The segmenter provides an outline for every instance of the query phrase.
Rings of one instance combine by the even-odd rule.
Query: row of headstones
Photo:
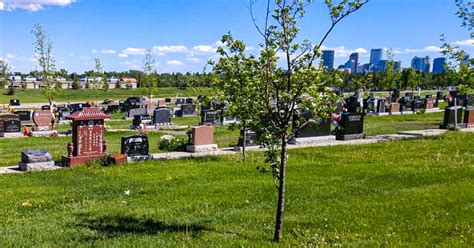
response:
[[[442,92],[437,92],[436,98],[433,98],[432,95],[427,95],[424,99],[418,96],[414,96],[412,92],[405,93],[405,96],[400,98],[399,95],[399,91],[396,91],[389,100],[391,102],[387,104],[387,99],[381,98],[375,98],[372,93],[368,98],[364,99],[363,104],[364,113],[392,113],[405,112],[409,111],[416,112],[438,108],[439,100],[443,99],[442,98]]]
[[[460,94],[456,91],[451,91],[448,100],[448,104],[445,108],[443,124],[439,127],[444,129],[456,126],[459,127],[469,128],[474,127],[474,96],[470,94]]]
[[[21,122],[26,119],[31,120],[32,118],[34,125],[31,131],[34,133],[49,132],[53,131],[54,124],[55,120],[53,114],[48,110],[37,110],[31,113],[27,112],[31,115],[9,114],[0,114],[0,137],[14,137],[21,136],[22,132],[21,128],[23,123]],[[29,118],[25,117],[31,117]]]

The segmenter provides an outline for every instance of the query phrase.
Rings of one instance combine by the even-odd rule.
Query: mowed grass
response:
[[[430,129],[438,129],[439,125],[443,123],[444,112],[440,112],[436,113],[413,114],[405,115],[376,116],[365,116],[364,121],[364,132],[368,135],[393,134],[401,131],[415,130]]]
[[[70,89],[61,91],[55,100],[57,102],[65,102],[69,101],[74,102],[97,101],[100,102],[105,99],[124,100],[129,97],[136,96],[148,96],[147,89],[143,88],[138,88],[136,89],[111,89],[107,91],[99,91],[88,89],[72,90]],[[7,89],[0,89],[0,104],[8,104],[11,99],[19,99],[21,103],[45,103],[49,101],[41,94],[41,89],[16,89],[14,96],[7,95]],[[210,88],[199,87],[195,88],[180,89],[171,87],[169,88],[157,88],[154,95],[155,98],[196,96],[200,94],[206,94],[209,92]]]
[[[0,247],[62,247],[79,246],[120,247],[124,246],[143,247],[182,246],[215,247],[244,246],[276,246],[271,242],[276,202],[276,190],[270,175],[258,172],[255,167],[263,163],[261,153],[250,153],[248,161],[243,163],[238,155],[173,161],[154,161],[115,167],[85,166],[79,168],[15,175],[0,175],[0,190],[2,197],[0,204]],[[474,179],[474,134],[452,132],[444,136],[362,145],[290,150],[287,174],[287,183],[283,246],[347,246],[470,247],[474,245],[472,229],[474,218]]]

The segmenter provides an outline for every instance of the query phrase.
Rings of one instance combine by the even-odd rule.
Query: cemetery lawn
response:
[[[101,102],[105,99],[122,100],[132,96],[144,96],[148,95],[146,88],[139,88],[137,89],[111,89],[107,91],[98,91],[89,89],[71,90],[73,89],[62,90],[54,101],[59,102],[66,102],[68,101],[75,102],[96,101]],[[40,89],[16,89],[16,94],[12,96],[6,94],[8,89],[0,89],[0,104],[8,104],[11,99],[19,99],[21,103],[48,103],[47,99],[42,95]],[[203,87],[182,89],[174,88],[157,88],[153,98],[176,97],[178,94],[180,97],[189,96],[195,96],[208,93],[210,88]]]
[[[400,131],[416,130],[429,129],[438,129],[439,125],[443,123],[444,112],[439,112],[437,113],[428,113],[420,114],[400,115],[378,116],[365,116],[364,123],[364,132],[368,135],[395,134]]]
[[[126,246],[143,247],[184,246],[215,247],[244,246],[276,246],[271,242],[277,193],[270,175],[258,172],[255,167],[262,164],[262,153],[250,153],[247,162],[242,163],[238,155],[173,161],[153,161],[122,166],[101,167],[96,165],[53,171],[0,176],[0,237],[0,247]],[[455,247],[472,247],[474,243],[473,227],[474,223],[474,133],[451,132],[447,135],[364,145],[294,149],[289,152],[283,246],[391,246],[423,247],[430,246]],[[64,149],[65,140],[57,142]]]

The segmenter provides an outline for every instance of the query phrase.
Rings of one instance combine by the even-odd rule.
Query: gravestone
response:
[[[107,143],[104,138],[104,120],[111,118],[102,112],[97,108],[89,107],[73,113],[66,118],[72,120],[72,142],[67,145],[68,155],[62,157],[62,163],[67,167],[75,166],[86,163],[90,161],[102,158],[105,154],[107,147]]]
[[[249,129],[246,129],[245,135],[244,133],[244,129],[241,129],[240,131],[240,135],[239,137],[237,146],[234,147],[234,151],[240,151],[244,145],[244,141],[245,143],[246,149],[249,148],[251,149],[260,147],[256,140],[256,133],[253,131]]]
[[[117,112],[121,109],[120,108],[119,104],[110,104],[108,106],[107,104],[106,112],[108,113],[112,113]]]
[[[179,107],[181,107],[181,115],[182,117],[187,116],[195,116],[196,114],[196,105],[192,104],[183,104]]]
[[[151,157],[149,153],[149,144],[147,136],[143,135],[132,135],[130,136],[122,137],[121,140],[121,154],[126,154],[132,160],[146,160],[151,159]]]
[[[414,93],[412,92],[406,92],[405,94],[405,98],[407,101],[411,101],[413,99],[414,95]]]
[[[345,107],[346,107],[348,112],[353,113],[360,113],[364,111],[362,110],[360,105],[358,97],[352,96],[346,100],[346,104]]]
[[[165,103],[171,103],[171,98],[165,98]]]
[[[376,112],[376,108],[375,99],[373,98],[368,98],[363,100],[363,104],[365,111],[365,113],[374,113]]]
[[[7,137],[5,138],[12,137],[17,137],[22,136],[21,129],[21,123],[19,115],[13,114],[0,114],[0,137]]]
[[[416,113],[416,112],[420,112],[425,109],[425,100],[420,98],[417,96],[412,100],[411,105],[412,103],[412,111]]]
[[[472,106],[473,106],[474,100],[474,96],[471,94],[467,94],[466,96],[465,94],[463,106],[465,108]]]
[[[176,105],[181,105],[186,103],[186,99],[184,98],[177,98],[176,101]]]
[[[192,104],[193,103],[193,99],[191,98],[186,98],[186,99],[185,103],[188,104]]]
[[[60,121],[62,121],[66,120],[66,117],[70,115],[72,111],[72,110],[66,107],[61,107],[59,108],[58,109],[58,117]]]
[[[90,107],[85,103],[71,103],[73,104],[68,104],[68,108],[72,111],[69,112],[72,113],[80,110],[85,107]]]
[[[49,170],[59,168],[57,167],[56,167],[52,158],[51,154],[44,150],[31,150],[29,151],[22,151],[21,154],[21,160],[19,164],[19,167],[21,171],[36,171]]]
[[[188,144],[186,147],[186,151],[191,152],[202,152],[215,151],[217,150],[217,146],[213,141],[213,132],[214,128],[212,126],[208,126],[204,125],[205,126],[201,126],[193,127],[188,133]]]
[[[474,107],[472,106],[467,106],[464,112],[464,123],[468,129],[474,127]]]
[[[158,99],[158,107],[166,107],[166,103],[164,99],[160,99],[159,101]]]
[[[364,118],[363,114],[359,113],[342,113],[338,128],[336,130],[336,140],[345,140],[358,139],[365,138],[365,134],[363,134],[363,122]]]
[[[20,106],[20,100],[18,99],[11,99],[10,102],[10,106]]]
[[[148,125],[152,124],[152,117],[146,114],[144,115],[135,115],[132,122],[133,126],[137,127],[141,125],[141,124]]]
[[[134,109],[130,109],[126,114],[127,114],[126,117],[128,119],[134,118],[137,115],[146,115],[147,113],[147,109],[143,108],[132,108]]]
[[[34,128],[33,126],[33,131],[49,131],[53,130],[53,127],[55,119],[53,114],[48,110],[37,110],[33,112],[33,121],[35,124]]]
[[[454,126],[456,119],[456,121],[459,126],[462,122],[462,106],[452,107],[447,106],[445,109],[444,120],[442,125],[440,125],[440,128],[443,129],[447,129]]]
[[[237,121],[236,117],[234,116],[225,116],[222,114],[218,116],[220,116],[220,121],[222,125],[228,125],[232,123],[236,123]]]
[[[49,105],[42,105],[41,108],[41,110],[44,110],[51,111],[51,106]]]
[[[22,125],[29,124],[33,123],[32,122],[31,116],[32,114],[30,110],[17,110],[13,113],[19,115]]]
[[[397,103],[397,102],[400,97],[400,91],[399,89],[395,89],[392,94],[391,101],[391,103]]]
[[[391,104],[390,102],[389,109],[390,114],[396,114],[400,113],[400,104],[395,102],[392,102]]]
[[[143,107],[143,105],[140,98],[138,97],[129,97],[123,102],[122,109],[123,112],[128,112],[132,109],[139,108]],[[133,116],[130,116],[130,118],[133,118]]]
[[[201,111],[201,121],[200,125],[212,125],[216,124],[218,118],[217,117],[217,113],[216,111],[208,110],[203,110],[205,111]]]
[[[153,115],[153,124],[156,125],[161,125],[170,124],[171,122],[171,113],[169,109],[167,108],[158,108],[160,109],[155,109]]]
[[[435,104],[433,97],[432,99],[432,95],[426,95],[426,98],[424,104],[425,109],[430,110],[428,109],[433,109],[434,107],[434,102]]]
[[[385,113],[386,111],[386,100],[384,99],[378,99],[377,104],[377,112],[380,113]]]

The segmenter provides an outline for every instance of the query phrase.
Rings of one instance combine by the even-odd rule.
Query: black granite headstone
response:
[[[217,120],[218,120],[217,116],[217,112],[216,111],[208,110],[203,110],[205,111],[201,111],[201,125],[209,124],[213,125],[216,124]]]
[[[342,113],[341,115],[341,119],[339,123],[339,125],[338,134],[345,135],[358,134],[362,134],[363,132],[363,122],[364,118],[363,114],[357,113]]]
[[[386,100],[384,99],[378,99],[377,104],[377,112],[380,113],[385,113],[386,111]]]
[[[10,105],[13,106],[20,106],[20,100],[18,99],[11,99],[10,101]]]
[[[192,104],[193,103],[193,99],[191,98],[186,98],[186,99],[185,103],[188,104]]]
[[[130,136],[122,137],[121,140],[121,154],[126,154],[130,157],[137,156],[145,156],[149,155],[149,145],[148,141],[147,136],[143,135],[132,135]]]
[[[413,112],[418,112],[424,109],[425,109],[425,100],[418,97],[415,97],[412,101],[412,106],[411,108]]]
[[[239,141],[238,139],[238,145],[239,147],[243,147],[244,142],[242,138],[243,136],[245,139],[245,145],[248,146],[258,146],[258,144],[256,140],[256,133],[248,129],[246,131],[244,136],[244,131],[242,128],[240,131]]]
[[[31,114],[32,115],[31,111],[27,110],[18,110],[13,112],[18,115],[19,115],[21,123],[22,122],[28,122],[32,121],[31,116],[32,118]]]
[[[451,126],[454,126],[455,122],[456,114],[457,116],[457,123],[458,125],[462,123],[462,107],[460,106],[456,107],[446,107],[445,110],[444,116],[444,120],[442,125],[440,125],[440,128],[445,129],[446,129]],[[457,111],[454,110],[457,108]]]
[[[153,115],[153,124],[157,125],[162,124],[167,124],[171,122],[171,113],[169,109],[167,108],[158,108],[160,109],[155,109]]]
[[[145,115],[147,114],[147,110],[144,108],[133,108],[128,111],[127,116],[129,118],[134,118],[134,116],[139,115]]]
[[[19,120],[8,120],[4,121],[4,128],[3,132],[6,133],[11,133],[20,132],[21,130],[21,121]]]
[[[142,107],[141,99],[138,97],[128,97],[124,102],[122,106],[122,111],[124,112],[128,112],[129,110]]]
[[[181,115],[184,116],[192,116],[196,115],[196,105],[192,104],[182,104],[181,107]]]
[[[329,136],[331,133],[331,121],[329,120],[324,120],[326,121],[321,120],[317,120],[313,122],[310,122],[299,130],[295,132],[295,138],[315,137],[322,136]]]
[[[41,110],[51,110],[51,106],[49,105],[42,105],[41,108]]]
[[[142,124],[151,124],[152,120],[150,116],[148,115],[135,115],[132,122],[134,126],[140,126]]]
[[[171,98],[165,98],[165,103],[171,103]]]

